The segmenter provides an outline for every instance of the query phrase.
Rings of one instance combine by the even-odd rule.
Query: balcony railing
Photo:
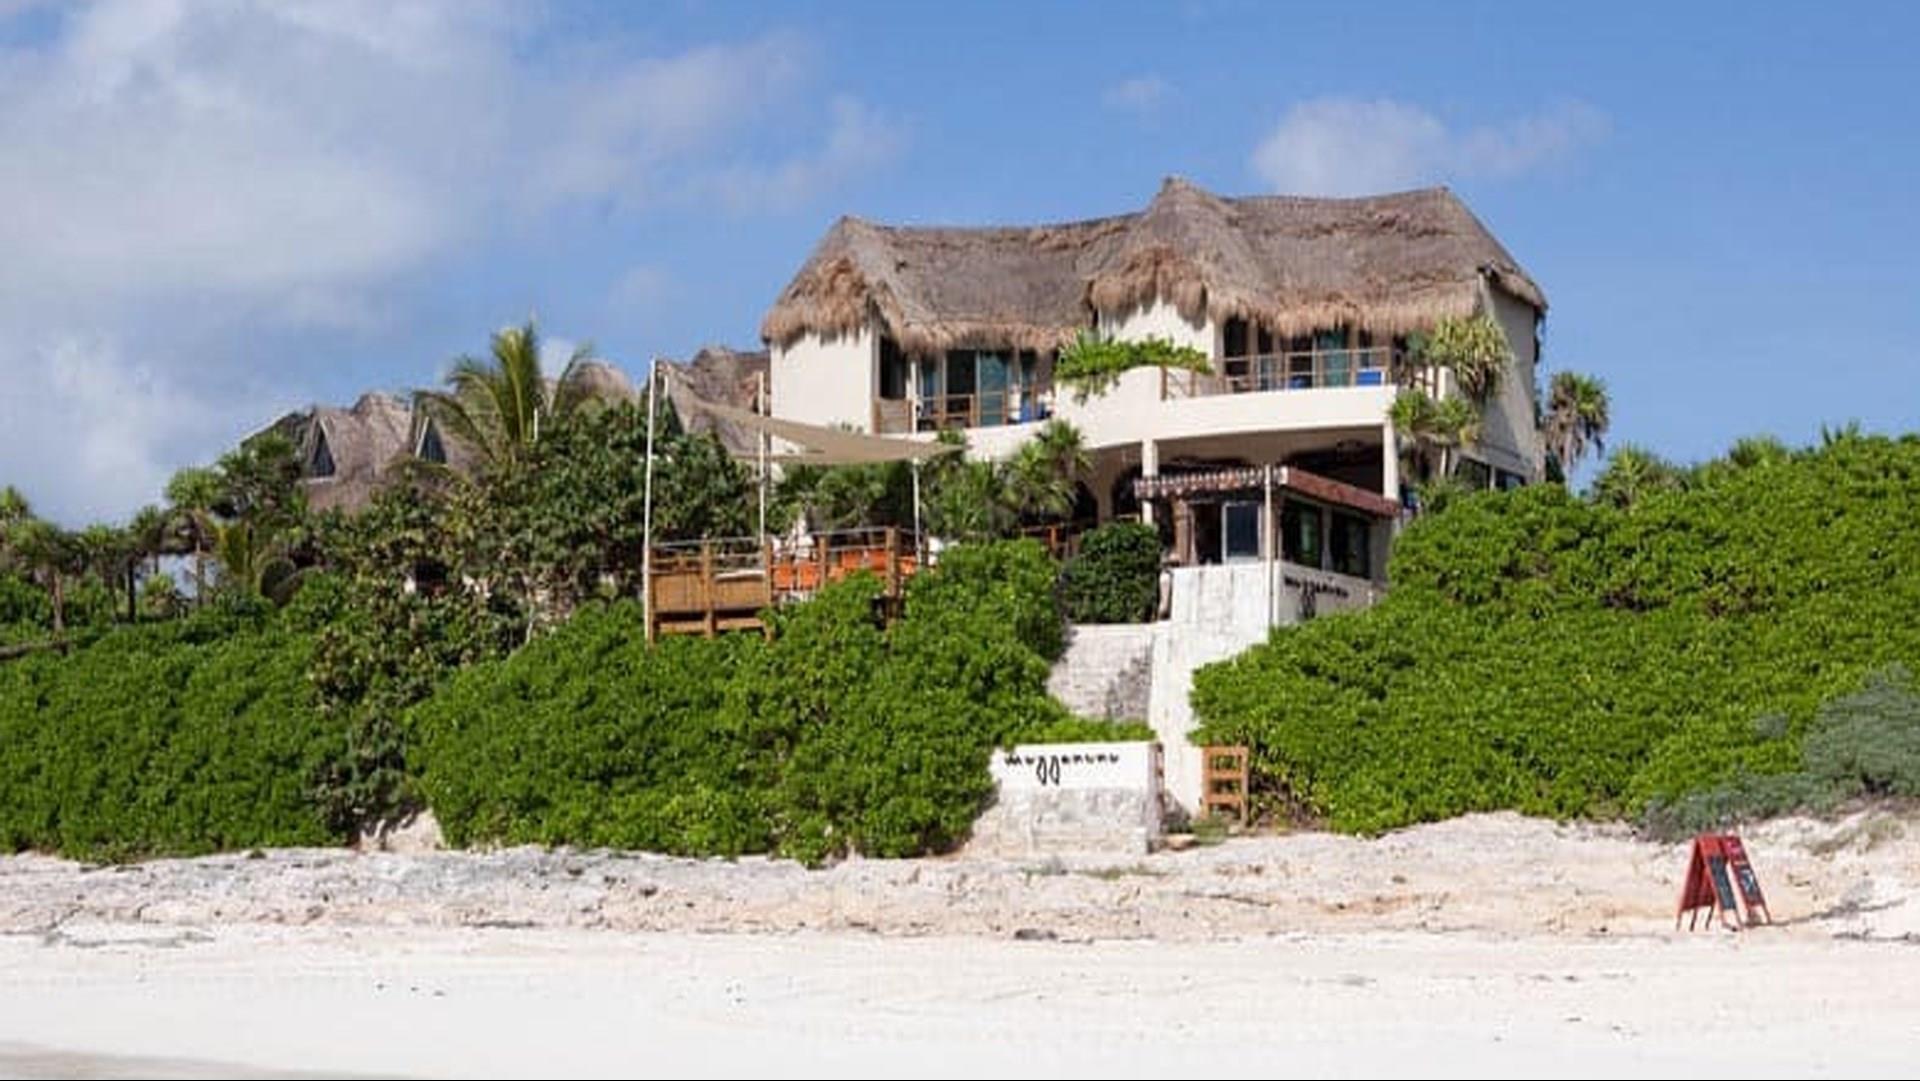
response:
[[[807,534],[800,543],[749,538],[729,538],[655,545],[651,554],[648,584],[649,638],[665,633],[698,633],[710,636],[726,630],[765,629],[762,612],[773,605],[813,594],[825,585],[864,571],[873,573],[883,582],[883,602],[898,602],[904,581],[920,569],[923,544],[913,532],[888,526]]]
[[[1215,361],[1216,374],[1167,369],[1163,385],[1163,398],[1182,398],[1273,391],[1385,386],[1394,382],[1394,350],[1388,346],[1328,349],[1220,358]]]
[[[874,430],[880,434],[898,434],[968,428],[997,427],[1045,420],[1054,415],[1051,390],[1021,392],[999,391],[976,394],[948,394],[919,400],[877,399],[874,404]]]

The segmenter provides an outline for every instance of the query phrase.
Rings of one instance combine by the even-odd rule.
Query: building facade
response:
[[[1100,520],[1136,515],[1159,524],[1176,563],[1229,562],[1268,555],[1354,577],[1382,578],[1391,524],[1411,482],[1388,410],[1413,380],[1432,395],[1458,394],[1447,373],[1414,373],[1406,363],[1409,339],[1445,317],[1490,316],[1506,337],[1513,363],[1480,413],[1479,436],[1459,452],[1459,474],[1477,486],[1508,486],[1539,481],[1544,457],[1533,413],[1534,372],[1546,302],[1542,291],[1458,198],[1444,188],[1357,199],[1224,198],[1174,178],[1137,214],[1062,224],[971,229],[885,226],[845,217],[831,229],[764,319],[773,414],[783,419],[925,438],[942,429],[964,429],[972,453],[1003,457],[1055,417],[1078,427],[1095,462],[1086,501]],[[1144,366],[1127,371],[1105,392],[1081,397],[1053,381],[1059,352],[1085,331],[1127,341],[1157,338],[1197,350],[1211,360],[1211,374]],[[1272,507],[1273,469],[1293,479]]]

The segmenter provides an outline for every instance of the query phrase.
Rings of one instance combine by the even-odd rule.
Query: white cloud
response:
[[[540,365],[543,374],[550,378],[556,378],[563,373],[581,343],[573,339],[542,334],[539,341]]]
[[[831,103],[832,124],[825,142],[816,150],[769,163],[737,165],[712,177],[712,192],[736,211],[789,208],[814,198],[828,190],[888,164],[904,150],[907,138],[903,128],[852,97],[840,96]]]
[[[1124,80],[1107,88],[1102,95],[1103,104],[1109,107],[1146,115],[1157,111],[1171,93],[1171,85],[1158,75],[1145,75]]]
[[[610,289],[608,299],[610,307],[616,310],[644,312],[659,308],[673,296],[673,281],[665,268],[650,264],[638,264],[624,271]]]
[[[266,425],[291,404],[249,381],[200,385],[155,364],[128,357],[119,342],[104,336],[67,336],[0,353],[0,366],[8,373],[9,393],[0,397],[0,432],[7,433],[0,450],[8,475],[52,481],[28,487],[39,513],[67,522],[124,515],[130,508],[157,500],[174,464],[191,460],[209,445],[225,446]]]
[[[1583,103],[1564,103],[1527,115],[1504,127],[1482,126],[1454,131],[1436,115],[1417,106],[1386,99],[1323,98],[1295,104],[1256,149],[1251,160],[1256,173],[1277,191],[1302,194],[1353,195],[1401,189],[1453,178],[1509,178],[1564,162],[1608,133],[1605,114]]]
[[[698,204],[740,213],[781,211],[892,159],[903,137],[862,103],[813,86],[820,65],[804,40],[780,33],[659,54],[619,41],[553,42],[537,7],[500,0],[448,3],[360,0],[103,0],[35,11],[49,29],[0,48],[0,316],[19,348],[0,347],[0,377],[26,389],[0,406],[0,483],[21,484],[44,507],[105,514],[157,496],[153,482],[181,464],[213,457],[236,435],[271,420],[231,385],[269,385],[301,399],[313,381],[290,355],[262,343],[356,342],[416,319],[394,285],[501,236],[536,234],[571,208],[636,215]],[[756,157],[741,154],[748,142],[777,148]]]

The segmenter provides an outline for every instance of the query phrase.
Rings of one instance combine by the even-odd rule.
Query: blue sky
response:
[[[536,312],[552,338],[592,342],[631,371],[710,342],[753,345],[763,310],[835,216],[946,223],[1020,222],[1101,215],[1139,207],[1171,173],[1224,193],[1374,191],[1445,182],[1458,190],[1550,294],[1547,362],[1602,375],[1613,391],[1616,436],[1691,460],[1755,431],[1806,441],[1825,423],[1920,427],[1920,218],[1911,192],[1920,169],[1920,8],[1850,5],[1846,17],[1766,5],[1186,4],[364,4],[332,0],[58,5],[0,0],[0,313],[11,331],[0,346],[0,475],[61,519],[122,515],[156,495],[166,476],[294,406],[434,382],[455,353],[483,349],[488,331]]]

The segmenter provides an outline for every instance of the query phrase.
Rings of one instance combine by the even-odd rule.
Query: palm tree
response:
[[[8,485],[0,488],[0,528],[34,517],[30,505],[25,496],[14,486]]]
[[[55,638],[63,637],[65,632],[65,580],[74,570],[77,562],[75,546],[71,537],[52,523],[30,517],[13,521],[7,528],[7,547],[14,557],[48,591],[52,614],[52,631]]]
[[[1410,471],[1425,478],[1447,478],[1453,474],[1455,451],[1478,438],[1481,424],[1478,408],[1470,401],[1457,397],[1434,399],[1421,390],[1406,390],[1398,395],[1389,410],[1389,418],[1398,434],[1409,442],[1408,453],[1410,462],[1426,467]]]
[[[1610,403],[1604,382],[1596,378],[1569,371],[1560,371],[1552,377],[1546,408],[1540,427],[1548,452],[1558,466],[1563,480],[1569,479],[1575,466],[1589,451],[1604,453],[1606,436],[1610,423]]]
[[[1787,461],[1792,455],[1792,451],[1777,437],[1770,435],[1741,437],[1735,442],[1726,455],[1727,462],[1738,469],[1748,469]]]
[[[34,520],[34,515],[27,499],[17,488],[10,485],[0,488],[0,569],[8,569],[26,561],[16,550],[13,541],[13,527]]]
[[[1022,517],[1064,520],[1071,517],[1075,506],[1078,483],[1093,467],[1080,430],[1069,423],[1053,419],[1016,452],[1005,473],[1005,499]]]
[[[539,340],[535,324],[531,320],[523,326],[504,329],[492,335],[490,360],[464,356],[457,359],[442,391],[420,391],[415,394],[416,408],[447,435],[468,446],[493,468],[505,467],[517,461],[539,440],[542,428],[598,400],[605,392],[604,386],[589,376],[593,348],[588,344],[576,349],[558,380],[548,384],[541,372]]]
[[[148,564],[148,577],[160,574],[160,557],[170,551],[170,536],[173,531],[173,523],[167,511],[155,505],[149,505],[136,512],[127,528],[132,550],[132,558],[135,563],[144,562]],[[130,571],[129,587],[130,621],[138,621],[137,597],[137,583],[132,579],[136,576]]]
[[[225,524],[216,524],[214,551],[221,568],[221,583],[224,588],[236,590],[285,605],[304,578],[304,573],[282,554],[274,530],[266,524],[245,519],[239,519]]]
[[[91,571],[110,592],[124,588],[128,605],[128,618],[130,622],[137,618],[134,576],[139,557],[135,539],[130,531],[104,524],[93,524],[71,536],[77,565]]]
[[[1592,499],[1631,511],[1653,493],[1676,490],[1685,486],[1685,476],[1680,469],[1653,452],[1628,443],[1615,450],[1604,469],[1591,485]]]
[[[1462,391],[1477,403],[1484,403],[1495,394],[1514,361],[1511,349],[1504,332],[1495,320],[1483,313],[1464,318],[1451,317],[1441,319],[1428,331],[1415,337],[1414,365],[1424,368],[1440,368],[1452,371]]]
[[[195,607],[204,603],[206,593],[205,560],[215,530],[214,507],[223,498],[223,484],[217,470],[201,467],[190,467],[177,471],[167,484],[165,493],[172,510],[172,532],[194,559]]]

